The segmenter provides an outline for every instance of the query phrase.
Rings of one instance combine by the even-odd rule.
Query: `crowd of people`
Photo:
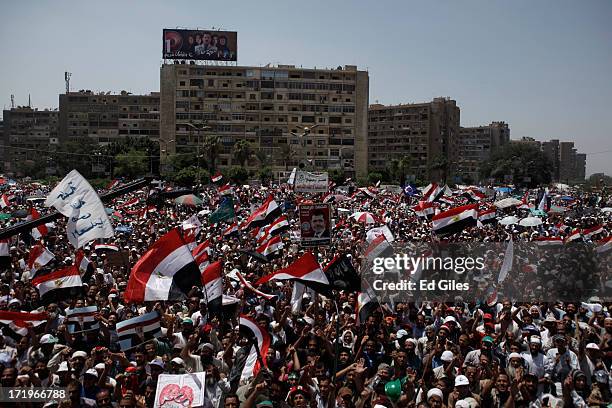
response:
[[[534,227],[490,223],[469,227],[458,233],[440,238],[431,229],[431,222],[412,211],[420,196],[373,187],[362,191],[352,186],[349,194],[334,193],[331,245],[305,249],[299,242],[298,204],[322,201],[323,195],[302,196],[287,185],[262,187],[232,186],[238,233],[223,235],[233,220],[210,225],[208,218],[221,201],[216,184],[194,187],[194,192],[204,203],[198,206],[177,205],[173,200],[158,200],[152,208],[148,186],[106,203],[117,233],[105,242],[114,245],[123,256],[91,243],[82,248],[94,271],[70,297],[46,303],[32,284],[32,271],[28,261],[32,246],[41,241],[55,258],[35,273],[42,275],[75,263],[75,251],[66,238],[65,218],[59,218],[37,242],[26,232],[9,238],[9,261],[3,269],[0,290],[0,311],[47,313],[40,324],[27,323],[19,332],[0,319],[1,387],[47,387],[67,389],[67,398],[46,402],[46,407],[153,407],[190,406],[184,399],[155,400],[159,375],[205,372],[205,407],[391,408],[408,407],[603,407],[612,403],[612,300],[603,271],[591,297],[544,302],[546,286],[518,300],[505,298],[500,288],[497,299],[458,299],[452,302],[428,301],[381,303],[366,315],[360,312],[360,293],[339,289],[331,298],[307,289],[296,302],[293,280],[271,281],[252,290],[236,277],[238,271],[250,284],[296,261],[305,251],[312,251],[323,268],[339,255],[346,255],[358,272],[367,264],[368,229],[388,225],[396,246],[441,240],[455,242],[532,242],[542,237],[566,237],[600,224],[603,231],[581,238],[587,245],[598,246],[599,265],[610,266],[607,245],[612,217],[606,209],[612,202],[605,189],[589,193],[576,189],[569,192],[549,191],[557,211],[540,215],[544,224]],[[212,261],[223,261],[223,294],[240,301],[220,314],[211,314],[206,293],[197,281],[184,300],[131,303],[123,301],[132,266],[162,236],[195,215],[201,222],[195,243],[210,242]],[[253,229],[241,229],[240,224],[271,194],[289,220],[290,229],[282,234],[284,247],[276,258],[264,263],[248,254],[258,246]],[[126,351],[118,347],[116,327],[119,322],[156,310],[161,317],[161,335]],[[3,211],[10,215],[33,205],[42,216],[52,211],[40,201],[25,200],[31,195],[46,196],[53,186],[19,182],[4,186],[4,195],[13,197]],[[239,331],[239,315],[249,317],[270,336],[270,345],[258,358],[256,376],[243,378],[244,358],[254,342]],[[96,305],[97,329],[71,333],[66,323],[66,310]],[[496,221],[513,214],[522,217],[531,210],[512,206],[497,210]],[[458,189],[440,205],[442,210],[468,201]],[[363,223],[350,216],[354,211],[368,211],[375,215],[376,223]],[[502,196],[486,189],[480,203],[491,205]],[[2,229],[23,222],[23,218],[7,217],[1,221]],[[529,274],[509,277],[509,282],[529,279]],[[538,207],[537,196],[532,191],[530,205]],[[510,193],[522,198],[524,192],[518,189]],[[495,260],[501,266],[504,251]]]

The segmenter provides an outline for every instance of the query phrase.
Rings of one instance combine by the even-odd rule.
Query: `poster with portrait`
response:
[[[331,204],[327,203],[319,203],[315,204],[304,204],[299,206],[300,231],[301,245],[306,247],[330,245],[331,241],[331,217],[332,213]]]
[[[195,30],[173,29],[163,29],[163,59],[170,59],[211,60],[216,61],[237,61],[237,32],[213,30]]]
[[[205,372],[198,372],[196,373],[178,375],[164,374],[159,375],[157,385],[155,399],[154,408],[197,407],[204,406],[205,392]]]

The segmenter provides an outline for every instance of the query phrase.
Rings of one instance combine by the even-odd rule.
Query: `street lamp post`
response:
[[[201,184],[200,160],[200,142],[201,132],[204,131],[209,130],[212,128],[204,123],[197,125],[190,122],[186,124],[191,128],[196,130],[197,132],[197,145],[196,149],[197,153],[197,163],[198,185]]]

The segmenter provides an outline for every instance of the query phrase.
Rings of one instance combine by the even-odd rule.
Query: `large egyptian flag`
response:
[[[221,313],[223,292],[222,277],[222,270],[223,268],[222,261],[216,261],[206,267],[203,271],[201,275],[204,297],[206,299],[208,306],[209,314],[214,315],[218,315]]]
[[[244,380],[255,377],[263,367],[267,367],[266,358],[268,350],[270,346],[270,337],[267,331],[256,323],[254,320],[247,316],[240,315],[239,330],[241,334],[253,343],[251,347],[242,371],[241,380]],[[254,345],[256,341],[257,346]]]
[[[51,262],[55,257],[53,253],[49,251],[46,247],[41,244],[35,244],[30,250],[29,256],[27,265],[34,277],[37,271],[44,266]]]
[[[42,301],[47,304],[56,299],[66,299],[70,298],[69,293],[82,290],[82,280],[78,268],[74,265],[46,274],[36,277],[32,281],[32,285],[38,289]]]
[[[595,236],[604,232],[604,228],[602,225],[598,225],[593,227],[584,229],[582,231],[582,235],[586,238],[591,239]]]
[[[473,189],[469,189],[462,194],[463,195],[471,201],[473,202],[477,202],[485,199],[486,198],[485,194],[477,190]]]
[[[483,210],[479,210],[478,213],[478,220],[481,224],[485,224],[495,222],[496,220],[496,209],[495,207],[491,207]]]
[[[312,282],[329,285],[329,282],[321,267],[312,253],[306,252],[304,255],[288,266],[261,278],[256,283],[256,285],[261,285],[272,280],[297,280],[305,284]]]
[[[48,317],[46,312],[39,313],[35,312],[24,312],[0,311],[0,326],[2,329],[2,334],[10,337],[17,341],[18,341],[23,337],[28,335],[28,324],[38,327],[45,323]]]
[[[178,228],[174,228],[154,243],[132,268],[124,298],[126,302],[140,303],[144,301],[171,300],[183,300],[194,285],[201,286],[200,272],[186,241],[182,237]]]
[[[257,237],[257,242],[262,243],[271,236],[279,235],[283,232],[289,230],[290,226],[286,215],[282,215],[271,223],[271,224],[263,229],[263,233]]]
[[[324,273],[329,283],[327,284],[314,281],[301,281],[305,286],[327,297],[333,296],[333,290],[339,291],[343,290],[349,292],[359,292],[361,289],[361,280],[350,259],[344,254],[342,255],[336,255],[328,265],[323,270]]]
[[[121,351],[129,350],[155,338],[161,337],[161,318],[157,310],[140,316],[116,323],[116,331],[118,338],[118,343]]]
[[[242,229],[247,229],[249,228],[258,227],[269,224],[274,220],[281,215],[281,209],[275,201],[271,194],[262,205],[249,216],[247,220],[243,223]]]
[[[561,246],[565,243],[561,237],[536,237],[533,242],[540,247],[550,247]]]
[[[477,224],[478,216],[478,204],[473,204],[471,205],[466,205],[454,208],[438,214],[432,218],[432,231],[439,235],[447,235],[459,232],[466,228]]]
[[[98,312],[97,306],[90,306],[86,307],[76,308],[66,310],[66,316],[64,322],[66,325],[69,333],[76,333],[94,330],[99,330],[99,324],[95,317]]]
[[[212,250],[210,245],[210,241],[209,239],[204,242],[198,245],[194,248],[192,250],[192,254],[194,258],[196,258],[200,256],[204,253],[208,255],[212,255]]]
[[[583,239],[581,234],[580,229],[574,229],[565,239],[565,243],[568,243],[576,241],[582,241]]]

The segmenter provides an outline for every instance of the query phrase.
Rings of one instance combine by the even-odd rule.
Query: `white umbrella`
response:
[[[505,198],[494,203],[495,206],[502,209],[514,206],[521,205],[522,203],[523,202],[514,198],[510,197],[509,198]]]
[[[206,209],[204,210],[200,210],[202,211],[198,212],[198,216],[204,216],[210,214],[211,212],[211,211]]]
[[[608,213],[612,212],[612,207],[606,207],[599,210],[603,213]]]
[[[519,225],[526,227],[532,227],[540,225],[543,223],[541,219],[537,217],[528,217],[521,220],[520,219]]]
[[[338,212],[349,212],[352,210],[343,208],[338,208],[338,210],[337,208]]]
[[[352,218],[361,223],[370,224],[378,223],[382,221],[381,220],[373,214],[369,212],[356,212],[351,215]]]
[[[504,225],[511,225],[516,224],[520,221],[519,220],[517,217],[513,216],[508,216],[499,221],[499,224]]]
[[[557,189],[561,191],[568,191],[570,190],[570,186],[566,184],[562,183],[557,183],[553,186]]]

